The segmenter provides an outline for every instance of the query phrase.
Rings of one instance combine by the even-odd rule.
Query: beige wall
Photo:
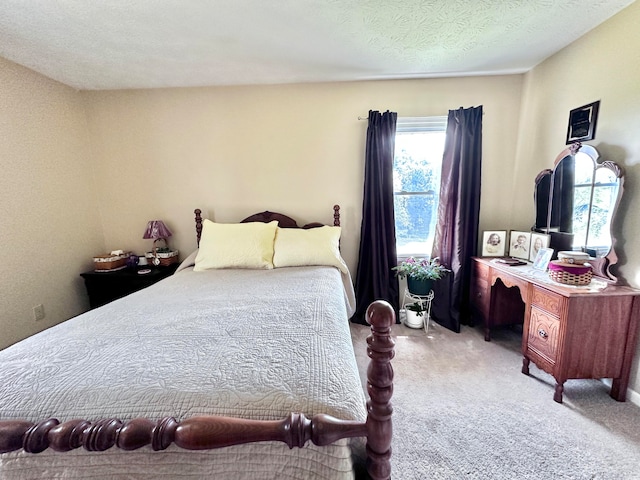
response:
[[[99,92],[78,92],[1,58],[0,67],[3,143],[0,148],[3,157],[1,250],[6,271],[2,281],[3,308],[0,318],[0,348],[75,315],[89,307],[79,272],[90,270],[92,255],[119,248],[143,253],[151,244],[141,238],[147,219],[163,218],[174,231],[171,243],[185,254],[195,248],[193,209],[199,207],[214,220],[234,222],[260,209],[280,210],[302,221],[331,221],[333,203],[342,205],[343,254],[355,276],[361,214],[364,150],[367,122],[358,120],[372,109],[397,111],[401,116],[443,115],[451,108],[484,104],[485,160],[483,191],[491,208],[485,216],[493,227],[510,209],[492,192],[501,189],[503,175],[512,175],[510,160],[514,155],[523,76],[306,85]],[[32,308],[43,303],[47,318],[35,323]]]
[[[640,41],[640,2],[636,2],[622,12],[543,63],[527,74],[521,121],[516,169],[517,173],[512,191],[530,191],[533,179],[540,170],[551,167],[555,158],[565,146],[569,110],[597,100],[601,100],[595,140],[587,142],[599,150],[601,158],[618,162],[626,171],[624,196],[614,230],[617,236],[620,259],[618,274],[635,288],[640,287],[640,219],[635,210],[640,203]],[[513,224],[525,229],[532,224],[532,214],[529,205],[515,203],[513,213]],[[638,367],[640,348],[635,357],[631,386],[634,402],[640,404],[640,374]]]
[[[104,248],[101,223],[98,213],[92,173],[85,114],[80,96],[74,90],[0,58],[0,152],[2,171],[0,178],[0,255],[3,274],[0,278],[0,294],[2,305],[0,312],[0,349],[38,331],[82,312],[88,305],[79,273],[90,266],[91,255]],[[34,320],[32,308],[39,304],[44,305],[46,317],[38,323]]]
[[[484,104],[484,141],[483,187],[485,207],[482,221],[495,229],[511,210],[499,193],[512,176],[523,76],[495,76],[497,77],[248,87],[178,89],[142,91],[85,92],[101,202],[107,249],[124,248],[142,252],[151,245],[141,238],[147,220],[158,217],[165,220],[175,233],[170,242],[184,254],[196,248],[192,210],[198,206],[217,222],[233,222],[262,209],[281,211],[303,221],[331,221],[333,203],[342,206],[343,254],[355,277],[362,203],[364,150],[367,122],[357,120],[371,109],[396,111],[401,116],[446,115],[448,109]]]

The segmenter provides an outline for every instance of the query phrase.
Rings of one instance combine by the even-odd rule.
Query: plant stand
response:
[[[431,305],[434,295],[433,290],[430,290],[428,294],[424,295],[417,295],[412,293],[406,288],[404,292],[401,309],[404,310],[406,320],[407,313],[406,306],[407,303],[421,303],[423,306],[423,319],[422,326],[425,332],[428,333],[430,317]],[[421,328],[419,327],[413,327],[404,323],[411,328]]]

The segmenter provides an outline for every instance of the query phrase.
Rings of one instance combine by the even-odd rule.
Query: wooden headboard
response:
[[[275,220],[278,221],[278,226],[282,228],[301,228],[306,229],[324,226],[325,224],[317,222],[308,223],[301,227],[296,224],[298,223],[289,216],[276,212],[264,211],[252,215],[242,220],[240,223],[255,222],[259,222],[268,223]],[[198,247],[200,241],[202,230],[202,218],[200,209],[194,209],[197,240]],[[333,218],[334,216],[333,226],[340,226],[340,206],[335,204],[333,208],[334,212]]]

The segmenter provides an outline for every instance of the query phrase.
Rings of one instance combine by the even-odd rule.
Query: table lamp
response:
[[[157,247],[156,243],[161,240],[165,241],[165,246],[168,248],[167,238],[173,235],[166,225],[160,220],[150,220],[148,224],[143,236],[144,239],[154,239],[153,248],[153,258],[152,263],[156,266],[160,265],[160,260],[157,255]]]

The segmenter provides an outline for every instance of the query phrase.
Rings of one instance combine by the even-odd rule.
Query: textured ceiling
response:
[[[0,55],[78,89],[110,89],[284,83],[515,73],[526,71],[631,4],[631,0],[198,0],[0,0]]]

